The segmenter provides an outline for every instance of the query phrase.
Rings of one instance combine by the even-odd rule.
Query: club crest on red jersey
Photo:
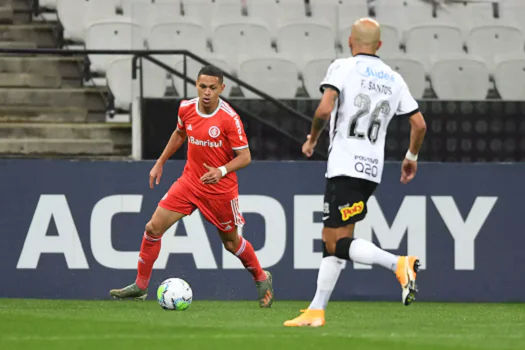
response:
[[[215,138],[219,136],[220,134],[220,129],[216,126],[212,126],[211,128],[210,126],[209,133],[210,137]]]

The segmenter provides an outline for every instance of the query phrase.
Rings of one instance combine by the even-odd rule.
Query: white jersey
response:
[[[378,57],[371,55],[359,54],[353,57],[335,60],[330,66],[326,76],[321,83],[321,91],[328,87],[338,90],[339,96],[336,106],[332,112],[330,123],[330,142],[327,173],[325,177],[347,176],[365,179],[380,184],[384,165],[384,151],[387,128],[390,121],[393,117],[410,116],[418,112],[418,104],[412,96],[404,79]]]

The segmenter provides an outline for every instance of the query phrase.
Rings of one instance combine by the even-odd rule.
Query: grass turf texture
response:
[[[200,349],[240,349],[244,350],[261,349],[371,349],[415,349],[419,350],[442,349],[525,349],[525,304],[467,304],[417,303],[405,308],[401,303],[357,302],[333,302],[328,305],[327,326],[318,328],[286,328],[282,326],[283,321],[298,315],[300,309],[307,306],[307,302],[276,301],[271,309],[259,309],[256,301],[249,302],[195,301],[187,311],[163,311],[155,301],[140,302],[132,301],[81,301],[0,299],[0,350],[27,349],[35,350],[39,349],[68,350],[81,349],[135,349],[174,348],[182,350]]]

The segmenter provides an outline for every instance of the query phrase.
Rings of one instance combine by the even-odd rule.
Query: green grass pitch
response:
[[[423,350],[438,349],[525,349],[525,304],[470,304],[416,303],[406,308],[400,303],[366,302],[333,302],[328,305],[326,326],[318,328],[286,328],[282,326],[283,321],[299,314],[300,309],[307,306],[307,302],[276,301],[271,309],[259,309],[256,301],[195,301],[188,310],[179,312],[162,310],[155,301],[140,302],[132,301],[81,301],[0,299],[0,350],[77,349],[102,350],[157,349],[198,350],[209,349],[275,350],[284,349],[364,349],[368,350],[383,349]]]

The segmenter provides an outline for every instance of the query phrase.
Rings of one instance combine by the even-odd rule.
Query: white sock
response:
[[[325,309],[327,305],[342,270],[345,265],[345,260],[333,256],[329,256],[322,259],[318,274],[316,294],[309,307],[309,309]]]
[[[349,254],[350,259],[358,263],[369,265],[377,264],[391,270],[395,272],[397,268],[397,263],[399,256],[394,255],[379,248],[371,242],[367,241],[363,239],[354,239],[350,245]]]

